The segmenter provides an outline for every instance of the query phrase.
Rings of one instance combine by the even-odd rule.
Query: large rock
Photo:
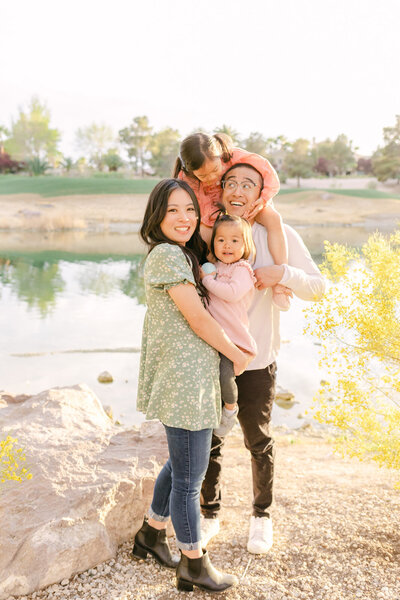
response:
[[[155,478],[168,453],[163,427],[157,422],[145,423],[140,430],[124,430],[112,424],[94,393],[85,384],[68,388],[55,388],[31,397],[13,397],[2,395],[0,399],[0,439],[11,433],[26,450],[27,463],[33,475],[33,479],[21,483],[9,482],[0,486],[0,600],[7,598],[11,595],[24,595],[70,577],[114,556],[118,545],[131,538],[140,525],[151,500]]]

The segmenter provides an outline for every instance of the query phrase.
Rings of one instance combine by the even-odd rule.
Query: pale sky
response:
[[[183,136],[200,126],[209,130],[224,123],[229,124],[245,136],[256,130],[268,137],[284,134],[291,140],[299,137],[320,140],[346,133],[362,153],[370,153],[382,142],[382,127],[394,124],[396,114],[400,114],[400,0],[149,0],[36,0],[0,1],[0,124],[8,126],[17,115],[19,106],[26,107],[32,95],[38,95],[51,110],[51,124],[62,131],[61,151],[74,155],[75,129],[95,122],[110,125],[116,133],[137,115],[147,115],[155,129],[170,126],[179,130]]]

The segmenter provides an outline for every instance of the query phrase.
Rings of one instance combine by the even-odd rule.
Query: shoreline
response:
[[[6,230],[21,229],[40,229],[43,224],[41,220],[47,219],[50,225],[63,217],[77,221],[75,229],[106,228],[114,223],[137,224],[142,221],[148,194],[75,195],[44,198],[37,194],[17,194],[13,195],[0,195],[0,229]],[[400,217],[400,199],[378,199],[336,195],[325,191],[313,190],[280,195],[273,200],[275,205],[286,223],[294,226],[307,225],[354,225],[379,224]],[[62,221],[58,224],[62,228]],[[71,224],[67,222],[67,228]]]

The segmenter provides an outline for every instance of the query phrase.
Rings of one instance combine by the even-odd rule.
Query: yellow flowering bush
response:
[[[313,410],[315,418],[320,422],[336,426],[342,432],[337,442],[337,448],[350,455],[362,459],[369,458],[380,464],[400,471],[400,230],[388,237],[378,233],[371,236],[359,252],[337,244],[325,243],[325,259],[322,270],[331,283],[323,300],[306,311],[307,321],[306,329],[321,341],[320,365],[328,374],[327,381],[322,381]]]
[[[24,479],[32,479],[32,474],[22,465],[27,460],[23,449],[17,447],[18,440],[9,436],[4,440],[0,440],[0,484],[4,483],[8,480],[12,480],[20,482]]]

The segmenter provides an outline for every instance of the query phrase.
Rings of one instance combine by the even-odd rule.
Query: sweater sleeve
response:
[[[261,195],[265,205],[277,194],[280,188],[280,184],[278,176],[275,170],[267,159],[257,154],[250,153],[245,150],[237,148],[233,152],[231,164],[245,163],[249,164],[259,171],[263,179],[263,189]]]
[[[248,269],[243,266],[238,265],[234,270],[229,281],[227,281],[216,278],[214,273],[205,276],[202,281],[207,290],[211,292],[216,296],[228,302],[239,302],[254,286],[253,279]]]
[[[301,300],[315,301],[320,300],[324,293],[326,282],[303,242],[301,238],[291,227],[285,226],[288,243],[288,265],[284,265],[284,275],[279,283],[291,289]]]

